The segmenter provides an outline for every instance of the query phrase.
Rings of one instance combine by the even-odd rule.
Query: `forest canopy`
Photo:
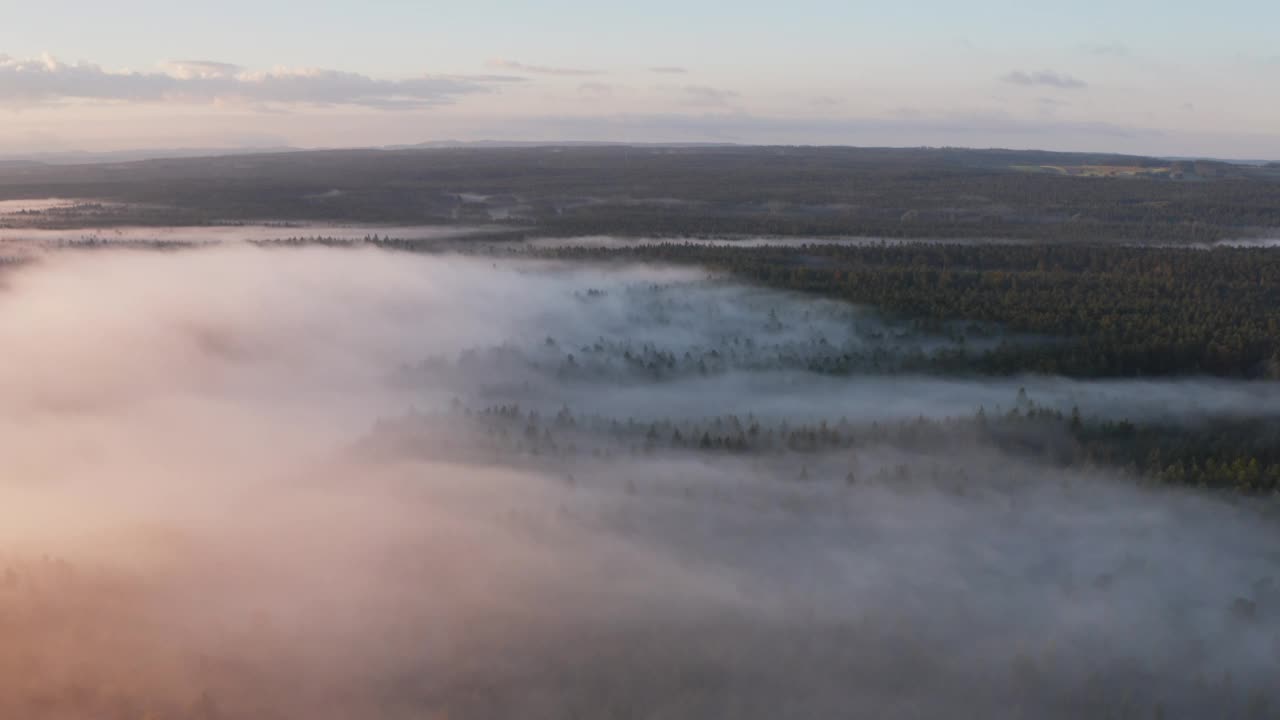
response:
[[[321,151],[64,166],[25,164],[0,166],[0,199],[70,197],[131,204],[131,210],[104,215],[102,223],[152,225],[289,219],[344,222],[475,223],[499,222],[536,234],[867,236],[897,238],[954,238],[1178,244],[1206,243],[1265,235],[1280,226],[1280,167],[1099,154],[941,148],[755,147],[733,146],[567,146]]]

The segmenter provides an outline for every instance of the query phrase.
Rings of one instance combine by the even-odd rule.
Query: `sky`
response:
[[[216,3],[175,0],[0,0],[0,154],[169,148],[380,146],[446,140],[694,142],[1042,148],[1280,160],[1280,3],[1248,0],[1214,2],[1120,0],[943,2],[650,0],[646,3],[566,0],[532,2],[399,0],[224,0]]]

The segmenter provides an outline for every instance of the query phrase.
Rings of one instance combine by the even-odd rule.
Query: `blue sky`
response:
[[[744,142],[990,145],[1280,158],[1279,47],[1280,3],[1243,0],[1220,2],[940,2],[744,2],[652,0],[646,3],[352,0],[187,2],[48,0],[5,4],[0,56],[0,152],[177,145],[290,144],[308,146],[378,145],[440,139],[730,140]]]

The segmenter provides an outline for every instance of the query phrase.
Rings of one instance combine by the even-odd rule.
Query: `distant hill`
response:
[[[692,147],[734,147],[739,145],[732,143],[637,143],[598,141],[510,141],[488,140],[467,141],[449,140],[438,140],[413,144],[381,146],[375,149],[390,150],[463,148],[536,148],[559,147],[671,147],[675,148]]]
[[[1280,226],[1280,165],[1256,166],[1204,160],[1181,160],[1102,153],[1069,153],[1003,149],[700,145],[539,145],[492,146],[466,143],[393,149],[297,150],[121,161],[99,156],[97,162],[74,165],[18,163],[0,167],[0,198],[89,198],[147,209],[144,213],[117,212],[103,222],[160,224],[272,220],[408,223],[507,224],[537,235],[750,235],[1008,239],[1017,241],[1203,243],[1275,233]]]

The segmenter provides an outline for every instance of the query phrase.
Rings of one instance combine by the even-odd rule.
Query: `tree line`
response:
[[[1089,378],[1190,375],[1254,378],[1280,378],[1280,252],[1257,248],[1182,249],[1086,245],[944,244],[727,247],[674,242],[620,248],[570,247],[536,251],[538,255],[585,260],[653,261],[703,265],[752,283],[875,306],[891,316],[914,322],[918,327],[943,329],[949,321],[993,322],[1009,332],[1044,336],[1048,343],[1009,343],[961,360],[973,371],[998,374],[1036,372]]]

